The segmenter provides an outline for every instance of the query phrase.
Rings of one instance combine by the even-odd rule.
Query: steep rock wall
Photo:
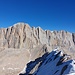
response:
[[[36,47],[38,45],[42,44],[46,44],[52,47],[53,48],[58,47],[62,47],[71,48],[73,51],[73,49],[75,45],[75,33],[72,33],[65,31],[60,30],[62,31],[54,31],[46,30],[46,31],[40,28],[41,27],[35,28],[36,27],[31,27],[27,24],[23,23],[18,23],[8,28],[0,28],[0,47],[9,48],[26,48],[26,49],[30,48],[28,49]]]

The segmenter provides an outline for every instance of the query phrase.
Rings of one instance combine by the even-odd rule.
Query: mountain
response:
[[[34,28],[36,27],[31,27],[26,23],[17,23],[12,26],[7,28],[0,28],[0,74],[3,75],[15,75],[20,74],[22,70],[23,70],[27,63],[31,61],[35,61],[35,59],[36,59],[43,56],[46,52],[50,52],[49,53],[53,50],[55,49],[62,50],[63,50],[64,53],[66,54],[66,53],[71,56],[71,59],[74,59],[75,55],[75,33],[71,33],[67,31],[62,30],[60,31],[56,31],[44,30],[40,27]]]
[[[61,51],[58,51],[57,49],[55,50],[54,50],[50,53],[46,52],[43,56],[36,59],[34,60],[36,61],[30,61],[27,65],[25,72],[22,73],[24,74],[20,73],[19,75],[75,75],[75,60],[71,60],[71,57],[69,55],[65,54]]]
[[[73,46],[75,46],[75,33],[71,33],[67,31],[61,31],[63,30],[59,31],[56,31],[44,30],[39,27],[35,28],[36,27],[31,27],[27,24],[23,23],[19,23],[15,24],[15,25],[8,28],[0,28],[0,43],[1,41],[0,45],[1,47],[10,48],[25,48],[25,49],[37,47],[35,46],[42,44],[46,44],[52,47],[53,48],[60,46],[61,47],[66,47],[67,48],[68,47],[73,49]]]

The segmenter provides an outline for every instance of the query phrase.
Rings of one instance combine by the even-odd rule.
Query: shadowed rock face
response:
[[[75,46],[75,34],[73,33],[72,32],[72,36],[74,44]]]
[[[19,23],[15,24],[15,25],[8,28],[0,28],[0,47],[11,48],[25,48],[25,49],[37,47],[35,46],[42,44],[46,44],[52,47],[53,48],[60,46],[60,47],[64,47],[68,48],[68,47],[73,49],[73,48],[75,45],[75,34],[73,33],[72,33],[65,31],[51,31],[47,30],[45,31],[39,27],[38,28],[32,27],[31,28],[28,24],[22,23]]]
[[[45,53],[43,56],[36,59],[34,60],[36,61],[32,61],[27,64],[27,67],[25,73],[21,73],[18,75],[75,75],[75,61],[73,60],[71,60],[71,59],[67,54],[63,54],[63,52],[56,50],[55,50],[50,53]]]

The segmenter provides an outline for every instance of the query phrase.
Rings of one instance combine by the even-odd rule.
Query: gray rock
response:
[[[1,47],[10,48],[24,48],[28,49],[36,47],[38,45],[42,44],[46,44],[53,48],[53,49],[57,47],[61,47],[72,48],[75,46],[75,34],[73,33],[72,33],[65,31],[60,30],[62,31],[53,31],[53,32],[49,30],[46,30],[46,31],[40,28],[41,27],[35,28],[36,27],[31,27],[27,24],[23,23],[18,23],[8,28],[4,28],[0,29],[0,43],[1,41],[0,45]]]
[[[66,31],[54,31],[46,30],[46,31],[39,27],[35,28],[36,27],[30,27],[28,24],[24,23],[16,23],[18,24],[14,24],[13,26],[6,28],[0,28],[0,65],[1,63],[0,67],[0,71],[1,75],[16,75],[20,73],[23,69],[25,65],[26,65],[28,61],[34,61],[35,59],[40,57],[47,52],[51,52],[51,50],[55,49],[62,50],[69,55],[71,55],[72,58],[75,58],[75,33],[71,33]],[[16,72],[15,70],[15,66],[16,67],[20,69],[16,69]],[[14,70],[11,70],[10,72],[10,68],[13,68]],[[30,71],[33,72],[34,72],[34,70]],[[35,69],[36,69],[38,65],[37,65]],[[10,65],[15,64],[12,66]]]

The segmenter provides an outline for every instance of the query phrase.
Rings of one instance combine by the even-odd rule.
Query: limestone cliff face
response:
[[[75,33],[71,33],[66,31],[48,31],[50,30],[45,31],[39,27],[38,28],[32,27],[31,28],[28,24],[22,23],[18,23],[8,28],[0,28],[0,47],[9,48],[24,48],[28,49],[36,47],[38,45],[42,44],[46,44],[52,47],[52,48],[61,47],[61,48],[64,47],[68,48],[69,46],[69,50],[71,48],[72,50],[75,45]]]

